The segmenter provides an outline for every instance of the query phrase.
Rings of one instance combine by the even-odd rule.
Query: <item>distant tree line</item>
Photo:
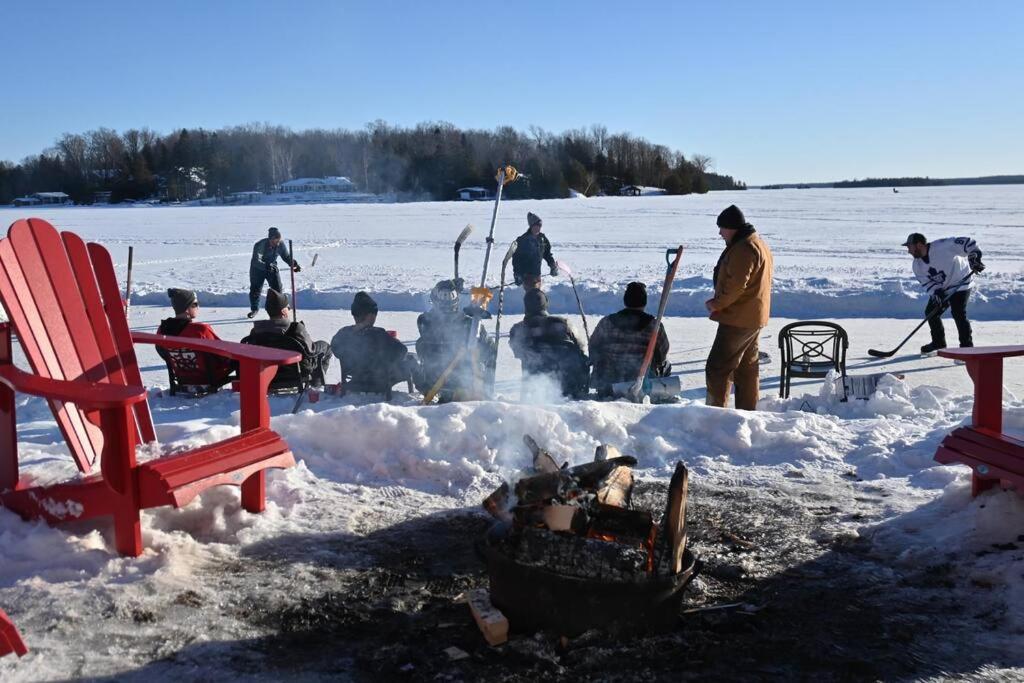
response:
[[[570,187],[585,194],[616,194],[623,185],[661,186],[670,194],[704,193],[709,190],[746,189],[743,183],[711,171],[711,158],[699,154],[686,159],[682,153],[626,133],[610,134],[603,125],[556,134],[533,127],[526,133],[507,126],[492,130],[461,130],[448,123],[423,123],[408,129],[378,121],[359,131],[314,129],[298,132],[282,126],[248,125],[215,130],[183,129],[164,136],[144,128],[119,132],[106,128],[61,136],[52,147],[17,164],[0,161],[0,203],[9,203],[16,197],[40,191],[64,191],[77,203],[92,203],[97,192],[110,193],[111,202],[158,197],[167,201],[182,201],[252,190],[268,191],[294,177],[348,176],[362,192],[393,193],[403,199],[453,199],[458,188],[468,186],[493,187],[495,169],[509,162],[528,178],[506,188],[509,198],[552,198],[568,196]]]
[[[860,180],[847,180],[835,182],[831,185],[836,188],[869,187],[903,187],[926,186],[965,185],[1010,184],[1024,184],[1024,175],[1002,175],[967,178],[957,178],[935,179],[928,177],[871,178]]]

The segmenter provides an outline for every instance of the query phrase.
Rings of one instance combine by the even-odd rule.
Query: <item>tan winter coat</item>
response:
[[[715,296],[712,302],[714,309],[712,319],[722,324],[745,328],[762,328],[769,322],[773,267],[773,257],[767,245],[754,231],[744,235],[740,234],[723,252],[716,267]]]

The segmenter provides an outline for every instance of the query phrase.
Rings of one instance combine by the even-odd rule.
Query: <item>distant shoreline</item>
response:
[[[994,175],[990,176],[951,178],[907,177],[893,178],[869,178],[861,180],[849,180],[814,183],[780,183],[755,186],[751,184],[750,189],[808,189],[817,188],[842,189],[864,187],[924,187],[947,186],[1024,184],[1024,175]]]

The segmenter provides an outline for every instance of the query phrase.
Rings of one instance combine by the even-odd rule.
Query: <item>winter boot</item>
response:
[[[928,356],[929,355],[934,355],[939,350],[946,348],[946,343],[934,342],[934,341],[921,347],[920,351],[922,355]]]
[[[256,313],[256,311],[251,311],[247,314],[247,318],[251,319],[255,317]]]

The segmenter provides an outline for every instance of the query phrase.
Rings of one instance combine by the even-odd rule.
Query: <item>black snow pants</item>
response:
[[[965,290],[954,293],[949,299],[948,304],[959,335],[959,347],[973,347],[972,328],[967,316],[967,305],[971,290]],[[938,348],[946,348],[946,343],[945,329],[942,320],[942,313],[929,320],[929,325],[933,344]],[[934,313],[938,305],[935,299],[930,299],[925,311],[926,317]]]
[[[272,289],[281,292],[282,287],[279,270],[275,267],[270,268],[250,268],[250,287],[249,294],[250,310],[254,312],[258,310],[259,304],[259,300],[262,294],[264,282]]]

